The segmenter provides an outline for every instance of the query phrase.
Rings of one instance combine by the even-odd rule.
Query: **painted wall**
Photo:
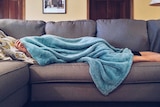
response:
[[[149,4],[151,0],[134,0],[134,16],[133,14],[135,20],[136,19],[142,19],[146,20],[153,19],[160,19],[160,6],[149,6]]]
[[[57,21],[74,20],[87,19],[87,0],[66,0],[66,14],[43,14],[42,9],[42,0],[26,0],[26,15],[25,15],[27,20],[38,20],[53,21]],[[151,0],[134,0],[134,10],[133,14],[134,19],[141,19],[145,20],[154,19],[159,19],[160,17],[160,6],[158,7],[153,6],[149,6],[149,4]]]
[[[35,20],[40,19],[38,20],[53,21],[59,21],[72,20],[87,19],[87,0],[66,0],[66,14],[43,14],[42,9],[42,0],[26,0],[26,14],[25,16],[27,20]]]

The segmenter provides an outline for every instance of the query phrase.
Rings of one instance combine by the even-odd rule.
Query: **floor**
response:
[[[104,102],[106,103],[102,102],[50,102],[46,103],[42,102],[39,103],[35,102],[33,103],[28,104],[24,107],[160,107],[160,103],[156,103],[152,102],[153,103],[149,102],[151,103],[144,102],[146,103],[139,102],[135,103],[137,102],[132,103],[134,102],[130,103],[132,102],[115,102],[109,103],[111,102]]]

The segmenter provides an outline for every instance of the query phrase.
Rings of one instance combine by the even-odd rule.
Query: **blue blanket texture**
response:
[[[64,38],[52,35],[44,35],[40,37],[39,36],[27,37],[26,37],[19,40],[24,44],[28,51],[31,55],[39,64],[40,65],[46,65],[56,63],[69,63],[80,62],[84,62],[88,63],[90,67],[89,71],[92,78],[96,86],[102,94],[107,95],[119,86],[125,78],[129,72],[132,64],[132,60],[133,56],[132,52],[128,49],[127,48],[123,49],[116,48],[112,46],[103,39],[92,37],[84,37],[72,39],[70,38]]]

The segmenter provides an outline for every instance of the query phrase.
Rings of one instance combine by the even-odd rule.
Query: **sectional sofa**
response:
[[[91,101],[114,102],[136,102],[160,102],[160,62],[145,62],[133,63],[130,72],[126,78],[120,86],[115,90],[107,96],[102,95],[97,89],[94,84],[88,72],[89,68],[88,64],[84,63],[73,63],[53,64],[45,66],[34,65],[28,64],[24,62],[18,61],[4,61],[0,60],[0,107],[20,107],[24,106],[27,102],[31,102],[60,101]],[[126,47],[138,51],[144,51],[148,50],[156,52],[160,52],[160,20],[150,20],[146,21],[142,20],[122,19],[100,19],[96,21],[90,20],[86,20],[64,21],[56,22],[52,21],[48,22],[37,20],[27,20],[5,19],[0,19],[0,30],[4,31],[7,35],[12,36],[18,39],[19,38],[27,36],[40,36],[44,34],[51,34],[68,38],[74,38],[88,36],[100,37],[108,41],[112,45],[119,48],[124,48]]]

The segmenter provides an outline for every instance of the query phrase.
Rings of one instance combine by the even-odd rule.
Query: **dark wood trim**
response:
[[[25,20],[26,14],[26,0],[23,0],[22,7],[23,7],[22,10],[22,19]]]
[[[90,0],[87,0],[87,19],[89,19],[89,18],[90,14],[89,16],[90,12]]]
[[[25,19],[25,0],[0,0],[0,18],[6,18],[21,19]]]
[[[131,2],[130,7],[131,7],[130,10],[130,19],[133,19],[134,17],[134,1],[132,0],[130,0],[130,4]]]
[[[98,16],[94,16],[92,12],[92,16],[91,13],[91,9],[93,9],[93,7],[97,8],[97,6],[98,5],[100,5],[98,9],[99,9],[102,11],[98,12],[97,11],[97,9],[95,11],[98,13],[95,14],[99,14],[99,13],[103,15],[102,16],[103,19],[104,17],[109,18],[113,18],[111,17],[116,18],[118,18],[120,15],[120,19],[121,17],[124,18],[128,18],[133,19],[133,0],[126,0],[126,3],[125,0],[96,0],[94,1],[98,3],[99,1],[99,4],[95,4],[93,4],[93,0],[87,0],[87,19],[92,19],[91,16],[93,17],[97,17]],[[113,6],[114,6],[118,8],[120,8],[119,6],[123,7],[120,9],[121,12],[122,10],[121,15],[117,12],[117,9],[112,7]],[[104,12],[108,12],[105,14],[109,15],[107,17],[106,16],[103,16]],[[103,11],[102,7],[105,6],[104,10]],[[129,10],[124,10],[127,8]],[[114,14],[111,14],[112,12],[113,11]],[[114,4],[114,3],[118,3],[119,4]],[[109,9],[109,10],[107,9],[108,7]],[[122,2],[121,4],[119,3]],[[125,6],[120,6],[123,5]],[[102,15],[98,15],[100,16]],[[111,16],[109,16],[110,14]],[[90,6],[91,5],[93,6]]]

